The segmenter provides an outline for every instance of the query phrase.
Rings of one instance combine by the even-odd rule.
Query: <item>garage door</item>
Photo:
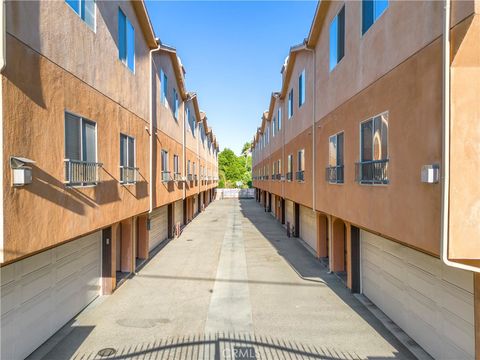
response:
[[[440,260],[385,239],[365,231],[361,230],[361,256],[362,292],[428,352],[436,359],[474,359],[474,328],[473,277],[472,273],[445,266]]]
[[[43,343],[100,294],[101,261],[101,231],[6,266],[1,269],[1,359],[23,359]]]
[[[316,223],[315,212],[311,209],[300,205],[300,238],[306,242],[312,249],[317,250],[316,227]]]
[[[288,222],[290,223],[290,227],[294,226],[295,222],[294,217],[294,209],[293,202],[289,200],[287,200],[285,201],[286,213],[286,223]]]
[[[149,246],[149,251],[152,251],[155,247],[168,238],[168,206],[163,206],[153,211],[150,216]]]
[[[184,222],[183,219],[183,200],[179,200],[174,203],[175,215],[174,219],[174,223],[177,224],[179,222],[180,222],[182,226]]]

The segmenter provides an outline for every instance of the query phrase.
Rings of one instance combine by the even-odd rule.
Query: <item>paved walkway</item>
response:
[[[213,203],[187,227],[180,237],[167,244],[142,270],[110,296],[101,298],[32,355],[31,359],[199,359],[411,359],[412,355],[356,300],[334,275],[330,275],[297,240],[286,237],[284,229],[253,200],[221,200]],[[114,354],[108,357],[99,357],[98,350],[112,347]]]

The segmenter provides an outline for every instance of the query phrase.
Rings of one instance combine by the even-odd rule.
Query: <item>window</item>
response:
[[[305,162],[304,155],[304,149],[298,151],[297,164],[298,170],[296,176],[296,180],[300,181],[304,181],[304,173],[305,165],[304,160]]]
[[[168,78],[164,72],[163,70],[160,71],[161,85],[161,101],[163,105],[167,106],[168,104],[167,93],[168,95]]]
[[[79,16],[91,29],[95,31],[95,19],[96,15],[95,0],[64,0]]]
[[[98,168],[102,165],[97,163],[96,142],[96,124],[91,121],[69,113],[65,113],[65,152],[66,182],[70,185],[88,185],[98,183]]]
[[[360,140],[361,146],[360,151],[360,161],[357,165],[357,179],[360,183],[375,184],[388,184],[387,172],[388,168],[388,113],[384,113],[361,123],[360,132]]]
[[[330,63],[330,71],[332,71],[344,56],[345,48],[345,6],[343,6],[341,10],[333,20],[330,25]]]
[[[362,34],[365,34],[368,30],[383,13],[387,9],[389,5],[388,0],[362,0]]]
[[[178,109],[179,105],[178,94],[175,88],[173,90],[173,112],[175,120],[178,120]]]
[[[297,106],[301,107],[304,104],[305,100],[306,89],[305,84],[305,70],[303,70],[300,75],[298,81],[299,90],[298,88],[299,96],[299,105]]]
[[[133,26],[124,13],[120,8],[118,14],[118,35],[119,57],[122,62],[133,72],[135,67],[135,34]]]
[[[271,179],[273,180],[275,179],[276,171],[276,162],[273,162],[272,165],[272,175]]]
[[[287,180],[290,181],[292,180],[293,161],[293,155],[291,154],[289,154],[287,160]]]
[[[294,106],[293,105],[293,88],[289,91],[288,98],[288,118],[290,119],[293,115]]]
[[[135,183],[136,179],[135,158],[135,142],[134,138],[120,133],[120,182],[126,184],[130,184]]]
[[[280,158],[277,162],[277,179],[280,180],[281,180],[282,169],[281,166],[281,162]]]
[[[329,165],[327,168],[327,180],[331,183],[344,183],[344,161],[343,157],[344,151],[343,147],[344,145],[344,136],[343,132],[342,132],[329,137]]]
[[[191,160],[188,160],[187,163],[187,172],[188,180],[192,181],[190,180],[192,180],[191,165]]]
[[[277,130],[279,131],[281,130],[282,114],[281,108],[279,107],[277,111],[277,121],[278,119],[277,126]]]
[[[176,180],[180,179],[179,178],[180,173],[179,164],[179,159],[178,155],[175,154],[173,157],[174,175]]]
[[[275,136],[275,132],[277,127],[276,121],[276,117],[273,117],[272,124],[272,134],[273,138]]]
[[[167,182],[170,180],[168,156],[168,151],[164,150],[162,150],[161,153],[161,164],[162,176],[162,180],[163,182]]]

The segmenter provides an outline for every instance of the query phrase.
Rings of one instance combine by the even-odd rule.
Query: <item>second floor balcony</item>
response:
[[[383,159],[381,160],[374,160],[364,161],[356,163],[356,180],[361,184],[388,184],[389,182],[387,174],[388,172],[388,159]]]
[[[287,171],[286,176],[287,181],[292,181],[293,177],[293,173],[292,172],[288,172]]]
[[[100,181],[99,176],[99,170],[103,165],[102,163],[85,161],[68,159],[65,159],[65,183],[70,186],[85,186],[96,185]]]
[[[137,175],[138,168],[134,167],[122,166],[120,166],[120,183],[125,184],[135,184],[137,180]]]
[[[171,179],[170,175],[170,171],[162,171],[161,174],[162,182],[164,182],[165,183],[170,181]]]
[[[338,184],[342,184],[344,181],[344,166],[342,165],[339,165],[335,166],[328,166],[326,169],[326,179],[329,183]]]
[[[296,180],[302,182],[300,181],[304,181],[304,172],[303,170],[301,171],[297,171],[296,174]]]

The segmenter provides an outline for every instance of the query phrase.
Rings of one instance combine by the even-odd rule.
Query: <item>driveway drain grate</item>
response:
[[[108,357],[113,355],[116,354],[117,350],[113,348],[106,348],[99,350],[97,354],[98,355],[101,357]]]

